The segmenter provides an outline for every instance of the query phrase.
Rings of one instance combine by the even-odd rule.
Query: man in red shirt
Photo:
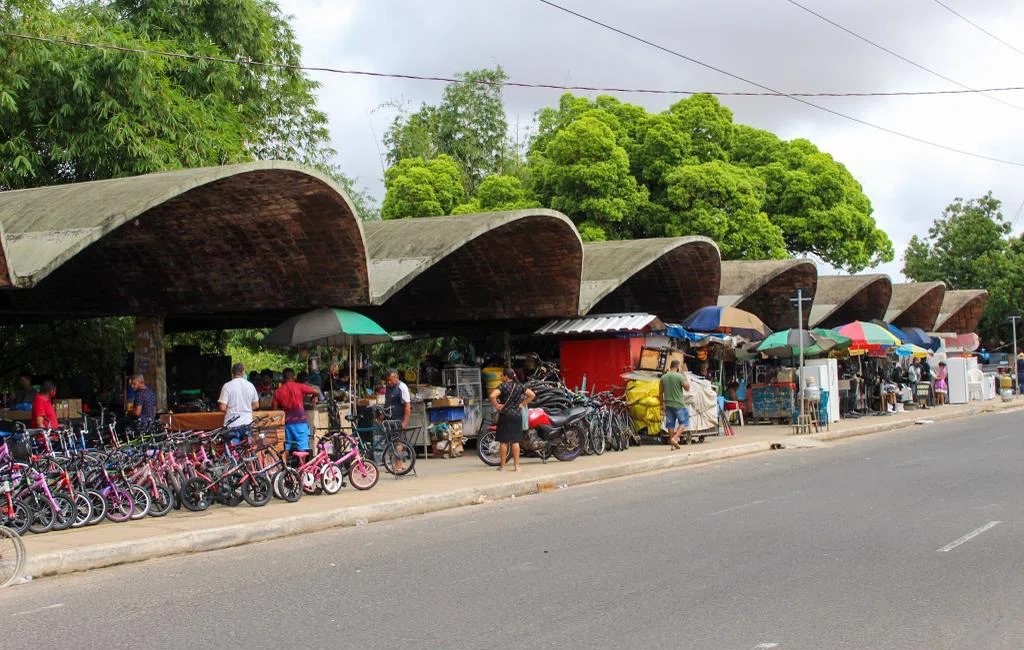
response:
[[[32,426],[36,428],[56,428],[59,424],[52,401],[56,394],[56,388],[52,381],[44,381],[41,385],[40,392],[35,395],[32,405]]]
[[[274,394],[272,408],[285,410],[285,463],[287,464],[289,451],[309,451],[309,429],[305,411],[304,400],[304,395],[311,395],[314,407],[319,393],[318,388],[296,382],[294,369],[287,368],[282,372],[284,382]]]

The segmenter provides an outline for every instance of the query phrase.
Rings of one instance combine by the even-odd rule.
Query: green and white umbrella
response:
[[[391,340],[389,333],[371,319],[356,312],[333,308],[320,308],[291,318],[274,328],[264,339],[265,344],[279,346],[314,346],[318,345],[335,346],[366,345],[384,342]]]

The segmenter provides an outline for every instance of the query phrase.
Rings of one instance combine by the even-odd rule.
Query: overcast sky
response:
[[[447,77],[458,71],[503,65],[512,81],[597,86],[715,91],[751,91],[754,87],[675,57],[532,0],[282,0],[282,8],[293,16],[306,65]],[[806,137],[846,165],[863,186],[874,207],[874,217],[894,242],[898,259],[878,269],[898,279],[905,244],[914,233],[922,233],[955,196],[976,197],[991,189],[1019,233],[1023,226],[1024,182],[1024,92],[1012,91],[993,95],[1023,108],[1007,106],[982,95],[884,98],[825,98],[812,100],[832,109],[919,138],[1022,164],[1017,166],[985,161],[909,141],[782,98],[721,98],[735,112],[735,121],[775,132],[784,139]],[[915,91],[957,89],[955,85],[874,48],[784,0],[586,0],[556,0],[560,4],[709,64],[786,92]],[[803,5],[921,65],[974,89],[1024,85],[1024,57],[949,13],[934,0],[799,0]],[[395,114],[387,102],[437,103],[444,83],[314,73],[340,165],[379,198],[383,196],[380,137]],[[947,5],[1019,49],[1024,50],[1024,3],[1019,0],[942,0]],[[562,91],[506,88],[505,102],[510,124],[526,131],[539,107],[555,105]],[[617,93],[620,99],[659,112],[680,97]]]

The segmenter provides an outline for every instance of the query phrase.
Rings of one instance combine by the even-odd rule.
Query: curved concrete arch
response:
[[[988,290],[946,290],[934,328],[934,332],[954,332],[958,334],[969,334],[975,332],[979,323],[988,299]]]
[[[394,220],[364,223],[369,263],[371,301],[380,320],[412,328],[422,325],[468,321],[546,318],[576,315],[579,297],[584,245],[571,221],[557,210],[536,209]]]
[[[818,280],[817,267],[812,261],[803,259],[788,260],[732,261],[722,261],[722,276],[718,301],[719,306],[733,306],[755,314],[774,331],[797,327],[798,312],[791,301],[796,295],[797,289],[802,289],[804,298],[814,299]],[[805,302],[803,327],[810,320],[810,310]]]
[[[870,321],[883,318],[890,302],[892,291],[892,282],[886,274],[866,274],[850,276],[819,276],[816,291],[815,300],[811,308],[810,327],[833,328],[855,320]]]
[[[145,313],[178,314],[235,313],[312,308],[320,305],[351,306],[369,303],[367,260],[361,225],[350,200],[334,181],[312,169],[289,162],[269,161],[217,167],[179,170],[148,175],[0,193],[0,223],[3,227],[11,285],[20,289],[0,293],[0,311],[92,315]],[[320,278],[323,282],[295,280]]]
[[[580,294],[579,314],[644,312],[658,315],[661,319],[680,321],[701,307],[714,305],[717,300],[721,269],[720,254],[715,242],[707,237],[692,236],[686,237],[609,241],[584,244],[583,283]]]
[[[936,323],[946,291],[945,284],[941,282],[922,282],[914,283],[893,284],[892,289],[892,296],[884,320],[898,327],[916,327],[926,331],[931,331]]]

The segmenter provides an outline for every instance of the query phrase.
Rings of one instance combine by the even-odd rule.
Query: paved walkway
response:
[[[664,445],[639,446],[624,452],[607,452],[601,456],[582,456],[569,463],[524,458],[520,472],[498,472],[482,463],[472,450],[459,459],[420,459],[417,464],[418,475],[395,479],[384,472],[375,488],[363,493],[346,486],[338,495],[305,496],[294,505],[275,500],[263,508],[214,506],[203,514],[176,510],[162,518],[151,518],[119,524],[105,522],[93,527],[25,536],[29,558],[27,574],[36,576],[70,572],[188,552],[208,550],[306,532],[406,516],[632,474],[662,470],[769,450],[774,446],[820,446],[835,439],[913,426],[916,420],[941,420],[1024,406],[1024,398],[1007,403],[995,401],[847,420],[832,425],[829,432],[795,437],[788,426],[749,425],[736,428],[737,436],[713,438],[675,451]]]

